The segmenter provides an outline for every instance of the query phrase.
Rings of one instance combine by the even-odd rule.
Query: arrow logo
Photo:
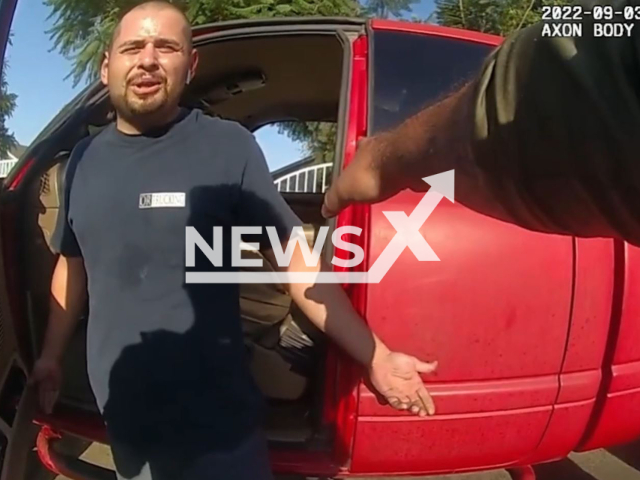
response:
[[[444,197],[454,203],[454,169],[446,172],[422,178],[431,187],[408,217],[403,211],[384,211],[383,213],[397,232],[368,272],[250,272],[246,271],[226,272],[186,272],[186,283],[342,283],[379,283],[384,277],[407,246],[419,261],[441,261],[426,240],[420,233],[420,229]]]
[[[420,234],[419,230],[440,202],[445,197],[454,203],[454,169],[440,174],[422,178],[431,187],[412,212],[410,216],[401,211],[387,211],[383,213],[396,230],[396,234],[378,258],[369,271],[369,283],[379,283],[403,251],[408,246],[419,261],[439,261],[439,259],[424,237]]]

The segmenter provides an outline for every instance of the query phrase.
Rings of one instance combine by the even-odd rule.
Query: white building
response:
[[[285,166],[271,173],[277,188],[281,192],[321,193],[325,192],[331,182],[333,163],[316,163],[313,157],[309,156],[298,161]]]
[[[19,144],[17,146],[9,151],[7,158],[0,159],[0,178],[5,178],[17,162],[20,157],[25,151],[26,147]]]
[[[324,193],[330,182],[333,164],[329,163],[317,164],[312,157],[307,157],[281,168],[273,172],[271,172],[275,183],[279,191],[287,192]],[[26,149],[26,147],[18,144],[15,148],[9,151],[7,158],[0,159],[0,179],[5,178],[17,162]]]

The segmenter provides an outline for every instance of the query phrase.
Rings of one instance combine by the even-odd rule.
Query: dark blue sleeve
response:
[[[288,240],[294,226],[303,226],[302,222],[289,206],[275,186],[263,153],[254,136],[249,132],[245,146],[246,150],[246,161],[242,174],[239,199],[239,221],[242,226],[259,226],[263,228],[263,233],[260,239],[261,247],[268,238],[265,228],[269,226],[274,226],[281,241]]]
[[[62,191],[60,195],[60,204],[55,229],[52,236],[51,245],[54,251],[65,257],[81,257],[81,251],[69,220],[70,192],[79,161],[90,142],[89,138],[81,141],[72,151],[64,169],[62,176],[63,180]]]

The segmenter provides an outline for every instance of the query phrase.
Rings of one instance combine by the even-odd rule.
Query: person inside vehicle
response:
[[[60,254],[51,283],[52,306],[43,349],[32,373],[29,384],[37,386],[43,410],[51,412],[61,385],[61,358],[88,297],[87,363],[91,386],[104,419],[119,479],[212,479],[257,480],[271,478],[266,439],[261,428],[262,402],[244,357],[237,284],[185,284],[185,227],[194,227],[205,240],[211,238],[213,226],[223,226],[223,266],[230,266],[230,226],[275,226],[284,250],[292,228],[302,224],[275,188],[265,160],[253,135],[237,123],[211,117],[179,106],[182,93],[197,67],[198,55],[192,45],[191,28],[183,13],[168,2],[151,0],[128,11],[117,25],[101,68],[101,79],[108,89],[117,120],[98,133],[82,140],[74,149],[65,171],[64,200],[53,243]],[[365,368],[372,385],[391,406],[423,416],[434,413],[434,405],[419,375],[433,372],[437,365],[387,348],[356,313],[343,289],[337,284],[292,283],[287,286],[292,299],[308,318]],[[308,267],[298,245],[286,271],[317,272],[322,266]],[[200,251],[195,254],[195,271],[220,271]],[[260,240],[264,255],[276,265],[269,241]]]
[[[640,245],[640,94],[640,3],[636,0],[616,0],[607,3],[618,13],[612,23],[623,22],[625,12],[633,14],[631,36],[612,38],[596,35],[594,23],[606,23],[584,14],[582,37],[547,37],[549,21],[542,21],[511,35],[487,58],[477,75],[462,87],[425,108],[395,128],[363,140],[353,160],[326,192],[323,209],[324,217],[332,217],[353,202],[380,202],[407,188],[419,192],[429,188],[422,178],[455,169],[455,200],[478,212],[536,231],[585,237],[612,237]],[[582,2],[586,10],[601,2]]]

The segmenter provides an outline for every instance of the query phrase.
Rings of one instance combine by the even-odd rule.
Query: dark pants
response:
[[[267,441],[262,431],[258,431],[249,437],[234,450],[223,452],[214,452],[200,457],[186,465],[177,465],[178,461],[174,461],[167,455],[163,460],[146,463],[139,472],[132,476],[122,472],[118,473],[118,480],[258,480],[273,480],[268,454]]]

